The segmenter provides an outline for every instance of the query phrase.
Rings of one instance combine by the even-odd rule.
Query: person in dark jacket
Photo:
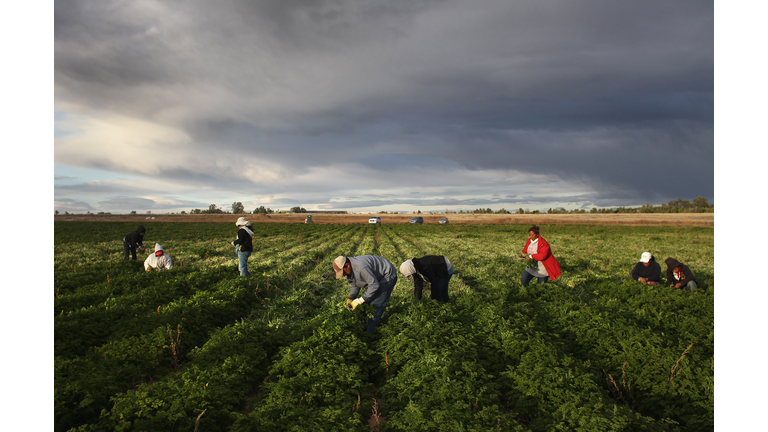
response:
[[[372,334],[376,329],[387,306],[397,281],[397,270],[391,262],[382,257],[370,255],[351,257],[339,256],[333,261],[332,266],[337,279],[345,277],[350,287],[350,293],[346,301],[347,307],[353,310],[364,303],[370,304],[374,309],[373,317],[367,320],[367,333]],[[364,295],[359,296],[361,289],[365,289]]]
[[[421,299],[424,281],[429,282],[431,286],[431,298],[444,303],[449,301],[448,286],[454,270],[453,266],[445,256],[429,255],[421,258],[412,258],[402,263],[400,267],[400,272],[409,280],[413,280],[414,284],[414,295],[416,299]]]
[[[661,283],[661,267],[650,252],[643,252],[641,255],[640,261],[636,264],[631,272],[631,275],[633,279],[645,284],[649,284],[656,285]]]
[[[143,225],[139,225],[137,230],[133,231],[125,236],[123,240],[124,246],[124,261],[127,261],[129,258],[129,252],[132,260],[137,260],[137,250],[143,250],[144,246],[143,242],[145,231],[146,231]]]
[[[671,288],[676,289],[684,288],[690,291],[696,290],[698,287],[694,276],[688,266],[669,256],[665,261],[667,268],[666,274],[667,282]]]
[[[238,265],[241,276],[249,277],[249,274],[247,266],[249,257],[253,251],[252,240],[254,233],[248,226],[251,223],[243,217],[239,217],[235,224],[239,228],[236,240],[230,243],[235,246],[238,257]]]

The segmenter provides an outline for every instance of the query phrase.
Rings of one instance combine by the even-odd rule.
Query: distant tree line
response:
[[[550,208],[545,212],[548,214],[565,214],[606,213],[701,213],[714,213],[714,203],[709,203],[707,199],[699,196],[691,201],[687,200],[678,199],[656,206],[647,203],[639,207],[600,208],[594,207],[588,211],[585,209],[579,209],[567,210],[563,208]],[[541,210],[533,210],[520,208],[516,211],[511,212],[503,208],[494,211],[490,208],[479,208],[471,211],[445,212],[447,213],[470,214],[542,214]]]
[[[670,201],[668,203],[655,206],[647,203],[640,207],[620,207],[613,209],[598,209],[594,208],[590,210],[590,213],[604,213],[608,212],[619,213],[714,213],[714,203],[708,203],[707,199],[699,196],[691,201],[679,199]]]
[[[212,203],[207,210],[195,209],[190,210],[190,214],[249,214],[246,210],[242,202],[234,202],[231,206],[232,211],[226,211]],[[274,210],[261,205],[253,210],[250,214],[265,214],[282,213],[278,210]],[[307,213],[307,209],[297,206],[292,208],[287,212],[292,213]]]
[[[714,203],[709,203],[706,198],[699,196],[691,201],[680,199],[672,200],[667,203],[656,206],[647,203],[639,207],[598,208],[594,207],[588,211],[584,209],[567,210],[563,208],[549,208],[546,212],[547,214],[622,213],[714,213]],[[210,205],[208,209],[192,209],[188,214],[248,214],[242,202],[233,202],[231,211],[226,211],[214,204]],[[471,214],[542,214],[540,210],[519,209],[515,211],[509,211],[504,208],[495,211],[490,208],[479,208],[471,211],[450,211],[446,209],[446,213]],[[284,213],[261,205],[253,210],[252,214],[263,214]],[[306,209],[299,206],[290,208],[289,213],[307,213]],[[336,212],[319,212],[322,213],[347,213],[345,210]],[[110,215],[110,212],[99,212],[98,215]],[[421,214],[421,209],[412,213]],[[380,211],[381,214],[387,214],[387,211]],[[66,216],[74,213],[64,212]],[[55,215],[59,214],[59,210],[55,210]],[[187,214],[182,210],[179,214]],[[136,214],[136,210],[129,213]],[[398,212],[391,212],[391,214],[398,214]],[[89,210],[88,215],[92,214]]]

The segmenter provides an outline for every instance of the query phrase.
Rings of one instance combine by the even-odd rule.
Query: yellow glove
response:
[[[359,297],[351,302],[350,305],[352,310],[354,310],[360,305],[364,303],[364,299],[361,297]]]

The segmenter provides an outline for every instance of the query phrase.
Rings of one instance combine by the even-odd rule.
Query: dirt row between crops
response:
[[[627,214],[525,214],[521,215],[473,214],[420,214],[426,224],[438,224],[439,219],[447,217],[450,224],[576,224],[603,225],[658,225],[681,226],[714,226],[714,213],[649,213]],[[228,214],[218,215],[147,214],[143,215],[55,215],[53,221],[68,221],[163,222],[210,222],[233,223],[241,216],[255,223],[304,223],[307,214],[238,215]],[[368,223],[369,216],[380,216],[383,224],[407,224],[415,214],[311,214],[313,223],[324,224],[347,224]]]

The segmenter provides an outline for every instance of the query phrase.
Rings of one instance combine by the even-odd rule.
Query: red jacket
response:
[[[539,236],[537,253],[529,256],[536,261],[543,261],[544,266],[551,280],[557,279],[561,274],[561,270],[558,262],[552,254],[549,244],[540,236]],[[527,253],[528,246],[530,245],[531,239],[529,238],[523,250],[523,253]]]

